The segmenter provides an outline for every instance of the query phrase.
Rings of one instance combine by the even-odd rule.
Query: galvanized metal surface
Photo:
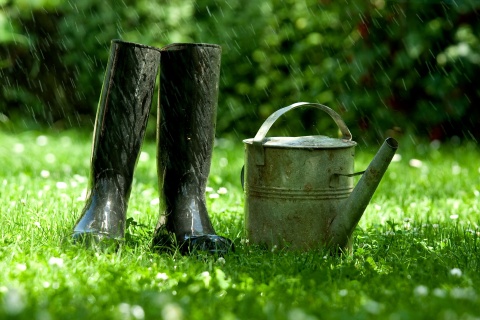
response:
[[[263,139],[262,143],[262,147],[293,148],[321,149],[325,149],[346,148],[353,147],[357,145],[354,141],[343,139],[337,139],[326,136],[318,135],[316,136],[286,137],[268,137]],[[247,144],[253,144],[255,139],[247,139],[243,142]]]
[[[244,173],[245,205],[245,223],[247,235],[250,243],[264,245],[270,248],[274,246],[296,250],[308,250],[327,246],[348,251],[352,249],[352,233],[386,169],[398,145],[394,139],[389,138],[381,149],[375,159],[366,171],[366,179],[360,179],[369,182],[359,184],[352,197],[354,168],[354,148],[357,143],[350,141],[348,128],[340,128],[345,135],[341,140],[322,136],[264,138],[273,122],[270,117],[269,123],[261,127],[262,132],[253,139],[245,139],[245,169]],[[302,103],[281,109],[275,113],[276,117],[299,106],[312,106],[312,104]],[[263,136],[260,150],[255,140]],[[343,122],[332,116],[338,124]],[[330,109],[329,115],[335,112]],[[322,110],[330,108],[322,106]]]
[[[346,200],[353,189],[353,178],[340,176],[335,187],[330,187],[330,179],[334,173],[348,174],[353,172],[354,158],[354,148],[332,149],[305,149],[265,148],[265,164],[261,166],[255,164],[255,151],[250,145],[246,145],[245,154],[245,193],[246,197],[245,206],[245,218],[247,235],[251,243],[264,244],[270,247],[274,245],[304,250],[320,246],[326,241],[325,237],[328,233],[328,227],[335,217],[340,207]]]

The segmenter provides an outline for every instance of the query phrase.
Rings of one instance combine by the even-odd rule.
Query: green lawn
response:
[[[150,240],[158,215],[158,207],[154,142],[146,143],[138,164],[128,212],[129,224],[126,243],[116,252],[93,251],[71,244],[69,235],[82,207],[88,182],[91,140],[88,135],[71,132],[56,134],[29,132],[16,135],[0,133],[0,318],[45,319],[319,319],[480,319],[480,263],[479,246],[480,152],[475,144],[419,144],[406,137],[400,141],[399,155],[389,168],[355,233],[354,251],[351,257],[332,257],[322,252],[296,253],[263,250],[246,244],[243,225],[243,194],[239,181],[239,173],[244,160],[242,140],[220,140],[215,150],[207,197],[212,219],[218,233],[235,240],[237,251],[222,258],[204,256],[186,257],[175,254],[158,254],[150,251]],[[363,170],[375,152],[373,148],[357,148],[356,170]]]

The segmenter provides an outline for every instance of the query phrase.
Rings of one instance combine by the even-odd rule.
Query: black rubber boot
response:
[[[210,168],[214,142],[221,54],[221,46],[207,44],[172,44],[162,49],[162,56],[160,70],[160,86],[157,134],[158,154],[157,161],[160,193],[161,215],[155,231],[153,245],[158,249],[171,247],[174,242],[183,254],[201,251],[222,255],[233,249],[233,243],[228,239],[216,235],[208,215],[205,200],[205,191]]]
[[[84,241],[88,244],[95,243],[109,244],[116,243],[124,238],[127,205],[131,189],[134,170],[144,136],[160,61],[160,50],[152,47],[117,40],[113,40],[97,112],[92,150],[89,194],[84,208],[81,215],[74,228],[73,238],[77,241]]]

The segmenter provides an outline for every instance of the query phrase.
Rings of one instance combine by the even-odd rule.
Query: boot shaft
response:
[[[92,150],[92,162],[91,178],[92,182],[104,175],[121,175],[127,182],[132,180],[134,169],[145,133],[146,126],[150,110],[157,75],[160,62],[160,50],[152,47],[117,40],[113,40],[111,44],[110,55],[107,67],[97,112]]]
[[[162,56],[160,72],[160,86],[158,120],[158,136],[159,150],[169,150],[160,154],[159,163],[159,168],[168,168],[180,173],[184,173],[190,171],[193,165],[202,176],[208,176],[210,168],[211,156],[214,142],[216,118],[221,57],[221,46],[209,44],[173,44],[162,49]]]

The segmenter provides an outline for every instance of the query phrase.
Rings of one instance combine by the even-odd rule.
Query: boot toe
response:
[[[183,242],[179,244],[179,249],[182,254],[187,254],[198,253],[203,252],[215,255],[223,255],[235,251],[234,245],[231,240],[217,235],[213,235],[207,234],[208,235],[192,236],[185,236]]]
[[[222,256],[223,255],[235,251],[235,246],[231,240],[214,234],[198,235],[186,235],[182,238],[176,238],[175,235],[167,232],[157,232],[154,238],[153,246],[157,251],[166,252],[172,252],[178,249],[181,254],[186,255],[205,253]]]

